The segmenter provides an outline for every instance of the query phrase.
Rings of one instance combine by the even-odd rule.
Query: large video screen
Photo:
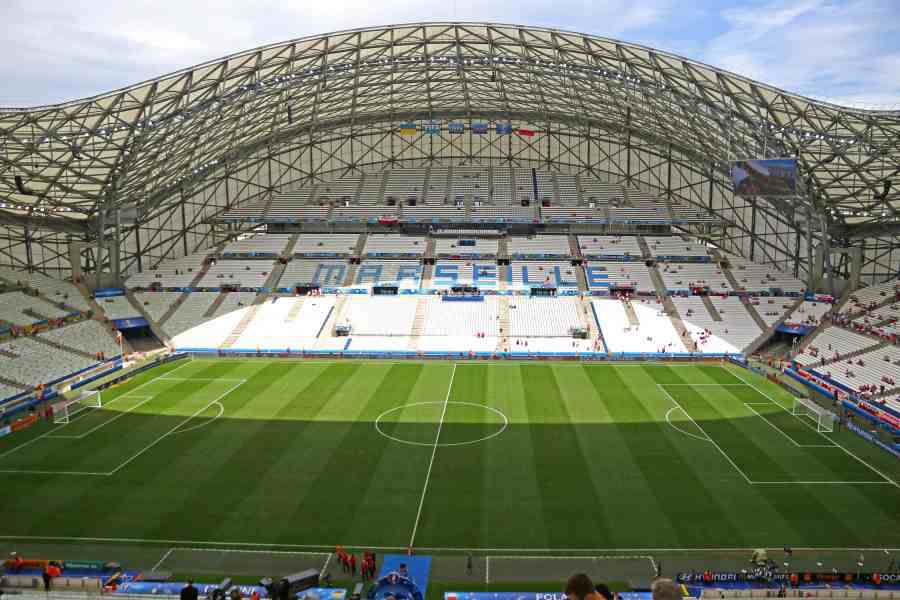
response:
[[[789,157],[788,159],[758,159],[740,160],[732,162],[731,171],[735,194],[743,196],[788,196],[796,194],[797,160]]]

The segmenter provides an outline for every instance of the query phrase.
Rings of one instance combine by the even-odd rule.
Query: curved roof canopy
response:
[[[472,117],[523,119],[533,123],[593,124],[672,145],[701,164],[724,170],[732,158],[798,156],[805,187],[801,202],[809,202],[848,222],[895,220],[900,201],[900,185],[883,195],[885,179],[897,179],[900,171],[900,112],[854,110],[808,99],[697,62],[641,46],[581,34],[524,26],[472,23],[427,23],[354,30],[295,40],[239,53],[96,97],[51,106],[0,110],[0,205],[8,214],[92,220],[103,207],[159,204],[178,197],[178,189],[192,179],[215,176],[225,163],[234,163],[259,148],[332,127],[415,118]],[[17,188],[15,175],[23,177],[26,195]]]

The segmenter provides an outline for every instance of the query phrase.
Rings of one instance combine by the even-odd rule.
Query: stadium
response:
[[[91,98],[47,106],[0,110],[0,549],[7,556],[1,589],[42,598],[42,574],[62,597],[178,594],[193,579],[205,595],[452,600],[514,600],[559,591],[567,576],[582,571],[637,600],[659,575],[674,579],[685,597],[900,598],[900,347],[900,191],[900,112],[855,109],[821,102],[653,48],[568,31],[489,23],[419,23],[336,32],[248,50]],[[345,553],[375,562],[371,577],[344,570]]]

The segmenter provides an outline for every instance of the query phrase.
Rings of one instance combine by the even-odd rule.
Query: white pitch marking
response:
[[[740,469],[727,453],[721,448],[695,420],[663,386],[663,384],[656,384],[676,406],[677,405],[684,413],[706,437],[718,450],[734,468],[738,471],[748,484],[753,484],[752,480],[748,477],[744,471]]]
[[[335,544],[295,544],[252,542],[222,542],[218,541],[128,538],[56,536],[12,535],[0,535],[0,539],[15,540],[115,543],[171,544],[179,544],[207,546],[219,547],[233,546],[255,548],[310,548],[332,550]],[[677,548],[653,547],[631,548],[543,548],[487,547],[420,547],[419,550],[425,552],[462,552],[466,551],[479,552],[527,552],[552,554],[565,552],[569,553],[580,552],[594,554],[608,552],[709,552],[752,551],[755,547],[705,547]],[[879,551],[900,552],[900,548],[866,547],[792,547],[796,551]],[[374,544],[354,544],[344,544],[345,548],[366,548],[374,550],[407,550],[405,546],[390,546]],[[230,547],[230,551],[240,551]]]
[[[171,554],[174,550],[174,548],[169,548],[168,550],[162,557],[153,567],[151,571],[155,572],[165,561]]]
[[[219,410],[218,414],[211,418],[207,421],[186,429],[180,431],[176,431],[171,435],[176,435],[185,433],[199,429],[208,425],[219,418],[224,414],[224,407],[221,403],[216,401],[217,402],[212,403],[219,406]]]
[[[449,400],[452,390],[457,364],[453,362],[453,368],[438,427],[436,434],[423,488],[409,544],[409,548],[413,547],[414,542],[426,495],[432,469],[438,446],[438,444]]]
[[[793,443],[795,447],[806,448],[837,448],[836,444],[800,444],[789,435],[778,427],[765,416],[753,408],[753,406],[771,406],[771,403],[748,403],[744,402],[745,406],[756,415],[762,419],[777,431]]]
[[[679,432],[704,442],[711,442],[707,437],[702,437],[693,433],[684,430],[677,426],[671,421],[670,416],[673,411],[680,410],[684,410],[676,406],[672,406],[666,414],[665,418],[669,425]]]
[[[865,466],[896,487],[900,488],[900,483],[892,479],[865,461],[836,441],[820,432],[817,431],[822,437],[832,442],[839,448]],[[782,405],[773,398],[752,384],[748,382],[735,373],[731,373],[737,378],[755,390],[759,394],[788,412]]]
[[[173,428],[155,440],[107,474],[109,476],[113,475],[123,468],[171,434],[183,425],[211,406],[219,401],[242,385],[242,381],[226,391],[214,400],[195,412]]]

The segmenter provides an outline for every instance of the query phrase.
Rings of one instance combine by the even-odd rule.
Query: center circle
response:
[[[434,421],[393,421],[394,426],[392,431],[386,431],[392,415],[411,408],[436,406],[436,417],[441,415],[445,417],[441,427],[441,433],[436,446],[441,447],[447,447],[467,445],[487,441],[503,433],[509,425],[509,420],[503,412],[495,408],[477,403],[457,401],[429,401],[405,404],[386,410],[376,417],[374,425],[379,434],[393,441],[410,445],[434,447],[434,432],[430,441],[413,439],[413,431],[397,433],[396,429],[401,425],[420,428],[424,425],[432,425]],[[463,434],[463,439],[443,442],[439,440],[446,437],[447,426],[453,427],[461,424],[446,420],[445,404],[447,409],[459,407],[469,411],[474,407],[488,412],[495,423],[466,423],[474,427],[496,426],[496,430],[467,440]]]

